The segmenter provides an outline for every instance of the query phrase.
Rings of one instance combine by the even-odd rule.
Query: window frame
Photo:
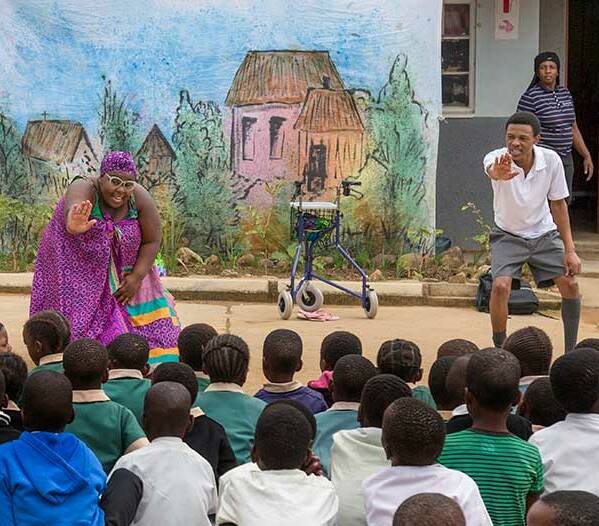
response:
[[[242,161],[254,161],[256,153],[255,148],[255,138],[257,122],[257,118],[249,116],[242,116],[241,120],[242,150]],[[246,123],[248,123],[247,132],[249,133],[246,133]],[[249,151],[251,143],[251,152]]]
[[[443,0],[441,24],[441,46],[444,40],[459,40],[461,37],[443,37],[444,28],[445,6],[453,4],[470,4],[470,33],[467,38],[470,42],[469,49],[469,68],[468,72],[469,78],[468,88],[469,98],[469,102],[468,106],[453,106],[442,104],[442,113],[444,117],[465,117],[472,116],[475,112],[475,86],[476,64],[476,16],[477,0]],[[444,72],[441,69],[441,81],[443,81]]]
[[[283,117],[275,116],[271,116],[269,119],[269,160],[279,160],[283,158],[283,151],[285,139],[284,124],[287,119]],[[278,139],[273,144],[273,130],[274,132],[273,124],[278,123],[276,139]]]

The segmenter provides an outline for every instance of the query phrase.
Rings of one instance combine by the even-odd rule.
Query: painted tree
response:
[[[30,172],[26,157],[23,155],[21,147],[21,138],[14,123],[6,114],[0,111],[0,194],[27,201],[31,196],[31,182],[29,174]]]

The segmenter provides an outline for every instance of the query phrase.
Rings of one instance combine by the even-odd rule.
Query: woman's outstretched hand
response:
[[[126,304],[130,302],[138,291],[141,284],[141,279],[136,274],[131,273],[124,276],[118,289],[115,291],[114,296],[117,301],[122,304]]]
[[[87,200],[80,203],[72,205],[68,212],[66,223],[66,229],[71,234],[82,234],[90,230],[97,222],[95,219],[90,220],[89,218],[92,210],[92,206],[91,201]]]

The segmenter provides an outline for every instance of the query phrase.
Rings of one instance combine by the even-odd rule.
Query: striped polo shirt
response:
[[[571,95],[568,89],[562,86],[558,86],[552,91],[546,89],[538,83],[531,87],[522,95],[518,104],[517,110],[534,113],[540,121],[541,127],[541,136],[540,145],[554,150],[562,157],[567,156],[572,151],[573,135],[573,125],[576,119],[574,103]]]
[[[526,506],[526,496],[540,494],[543,490],[543,466],[538,449],[531,444],[509,433],[491,433],[471,429],[447,435],[444,448],[438,462],[448,468],[460,471],[471,477],[476,483],[494,526],[525,526]]]

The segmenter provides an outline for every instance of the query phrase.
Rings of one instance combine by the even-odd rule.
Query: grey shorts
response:
[[[491,271],[493,278],[500,277],[511,277],[519,282],[521,278],[523,265],[527,262],[532,272],[536,283],[539,288],[552,286],[554,278],[565,275],[565,268],[563,264],[564,254],[564,246],[557,230],[551,231],[536,239],[526,239],[509,233],[495,227],[490,234],[491,256]]]

